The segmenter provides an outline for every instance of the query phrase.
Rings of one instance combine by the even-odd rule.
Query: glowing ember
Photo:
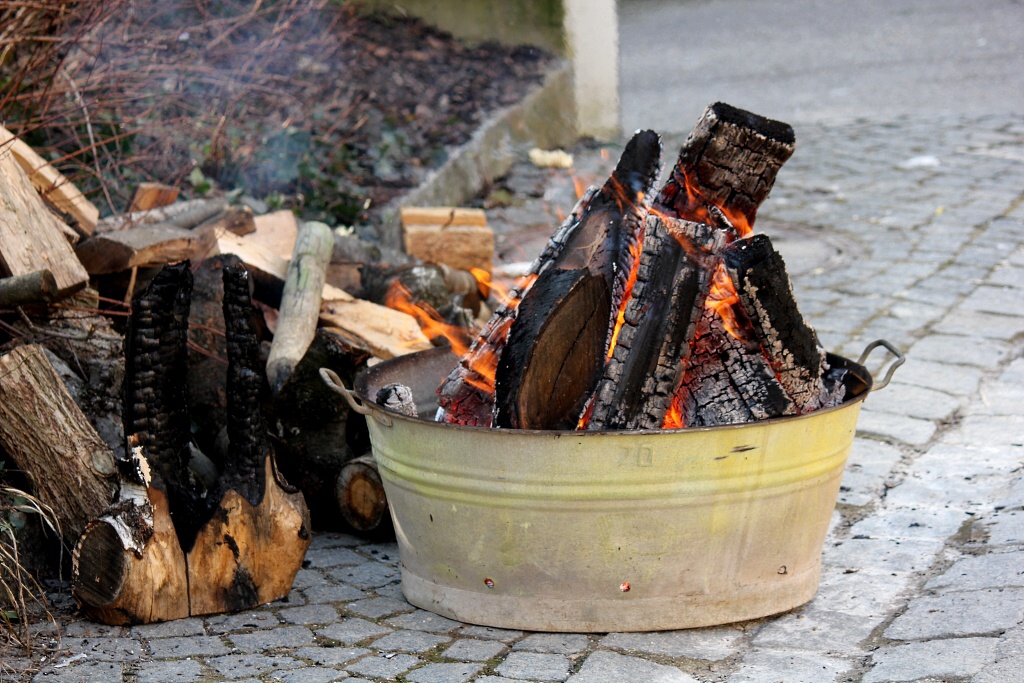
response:
[[[738,294],[723,264],[719,263],[713,276],[708,296],[705,305],[719,316],[723,322],[723,326],[730,336],[740,340],[745,339],[741,331],[743,326],[738,317],[736,308],[740,303]]]
[[[697,190],[696,186],[687,173],[683,171],[684,188],[686,195],[686,206],[678,209],[679,217],[691,221],[712,225],[717,223],[707,207],[712,206],[716,207],[736,231],[739,237],[744,238],[753,234],[753,228],[751,223],[744,214],[737,211],[731,211],[724,206],[705,197]]]
[[[683,393],[677,390],[666,414],[662,426],[663,429],[677,429],[685,427],[683,416]]]

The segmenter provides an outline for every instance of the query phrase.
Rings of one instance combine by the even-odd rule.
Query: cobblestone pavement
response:
[[[799,127],[797,153],[781,170],[774,193],[761,212],[759,228],[789,236],[788,256],[798,300],[828,349],[856,358],[867,341],[884,337],[906,350],[909,359],[888,387],[867,398],[824,552],[821,588],[811,603],[783,615],[715,628],[660,633],[540,634],[465,625],[412,607],[401,597],[398,548],[337,534],[318,534],[288,599],[249,612],[132,628],[114,628],[77,620],[60,626],[60,649],[33,679],[42,683],[73,681],[160,683],[206,681],[313,683],[339,680],[426,683],[509,683],[521,681],[712,683],[939,681],[992,683],[1024,680],[1024,295],[1024,119],[992,116]],[[507,183],[520,205],[490,212],[508,261],[551,231],[553,214],[572,205],[571,180],[564,174],[523,166],[517,167]],[[577,149],[577,178],[597,177],[617,155]],[[6,662],[12,668],[40,666],[27,660]],[[672,157],[679,140],[666,144]]]

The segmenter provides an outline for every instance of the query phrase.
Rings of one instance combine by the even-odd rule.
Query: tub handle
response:
[[[863,351],[857,363],[863,365],[875,348],[882,346],[896,358],[888,368],[881,382],[872,387],[872,391],[877,391],[887,386],[897,368],[904,364],[906,360],[906,356],[892,344],[886,340],[879,339],[870,343]]]
[[[385,415],[380,415],[366,407],[366,404],[359,399],[352,390],[345,386],[338,374],[329,368],[321,368],[321,378],[330,390],[340,394],[347,404],[348,402],[348,407],[360,415],[373,416],[374,419],[388,427],[391,427],[391,418]]]

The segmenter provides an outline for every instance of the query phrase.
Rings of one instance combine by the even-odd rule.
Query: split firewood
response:
[[[43,203],[32,184],[8,147],[0,146],[0,275],[17,277],[48,270],[52,275],[56,284],[56,298],[62,298],[84,287],[88,281],[89,275],[76,256],[64,233],[67,226],[57,219]]]
[[[95,275],[116,273],[139,267],[158,266],[196,257],[202,248],[202,244],[197,234],[189,230],[163,223],[142,226],[120,231],[98,234],[81,242],[74,251],[89,273]]]
[[[226,198],[202,198],[170,204],[166,206],[134,212],[102,219],[97,226],[97,233],[108,233],[147,225],[164,224],[185,229],[192,228],[226,211],[230,205]]]
[[[168,206],[175,203],[180,193],[179,188],[156,182],[142,182],[136,188],[129,203],[128,212],[130,213]]]
[[[79,189],[27,144],[0,125],[0,155],[9,150],[44,201],[61,215],[68,217],[68,223],[78,235],[87,237],[93,234],[97,227],[99,211],[82,193]]]
[[[518,309],[495,373],[495,426],[536,429],[575,428],[602,372],[619,316],[628,295],[627,283],[634,268],[643,235],[646,202],[660,169],[661,139],[653,131],[640,131],[630,140],[609,180],[586,206],[578,227],[561,252],[531,286]]]
[[[248,608],[286,596],[310,541],[308,512],[300,494],[289,487],[278,475],[260,404],[264,384],[246,272],[240,265],[224,268],[224,314],[226,325],[229,454],[213,490],[203,490],[187,468],[191,455],[187,404],[184,393],[185,330],[189,312],[190,271],[187,263],[165,268],[135,304],[126,341],[125,418],[127,457],[118,465],[122,478],[120,501],[87,528],[74,553],[74,591],[90,616],[110,623],[141,623]]]
[[[112,501],[116,487],[113,455],[70,395],[60,377],[47,358],[44,347],[25,344],[0,357],[0,444],[18,469],[25,472],[37,497],[54,511],[64,538],[74,540],[82,533],[89,521],[100,515]]]
[[[478,268],[490,273],[493,268],[494,246],[494,233],[487,225],[486,216],[481,209],[442,207],[403,207],[400,211],[406,253],[427,262],[448,264],[452,268],[466,270]]]
[[[273,393],[278,393],[296,365],[305,353],[316,331],[326,274],[326,267],[330,260],[334,244],[333,234],[328,225],[311,220],[300,227],[286,276],[276,329],[267,364],[267,374]]]
[[[229,206],[224,211],[205,220],[193,226],[182,226],[190,228],[199,235],[204,235],[208,232],[221,232],[226,231],[242,237],[256,231],[255,215],[252,209],[246,206]]]
[[[261,247],[285,260],[290,259],[293,252],[299,229],[298,221],[294,213],[289,210],[282,210],[255,217],[256,231],[246,236],[246,240]]]
[[[57,294],[57,284],[50,270],[41,270],[36,272],[14,277],[0,278],[0,307],[11,306],[33,303],[47,303],[53,300]]]

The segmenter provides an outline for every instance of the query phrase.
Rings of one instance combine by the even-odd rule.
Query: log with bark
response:
[[[622,173],[630,170],[653,183],[655,173],[638,150],[654,149],[650,131],[635,136],[603,190],[587,194],[532,268],[532,277],[516,292],[517,301],[495,313],[475,345],[439,387],[439,420],[463,424],[526,428],[649,429],[685,426],[709,426],[802,413],[841,401],[842,383],[831,375],[817,337],[798,312],[783,262],[766,236],[752,234],[757,211],[773,185],[779,169],[795,150],[792,127],[718,102],[707,109],[686,141],[652,207],[641,201],[632,202],[624,214],[641,241],[638,255],[616,263],[615,275],[626,283],[614,291],[594,278],[606,261],[583,226],[601,224],[601,230],[616,230],[616,221],[600,212],[623,186],[648,194],[650,187],[625,184]],[[489,384],[490,367],[498,378]]]
[[[275,457],[261,409],[265,380],[254,326],[247,271],[240,265],[224,266],[224,318],[226,323],[228,455],[213,486],[206,487],[188,466],[195,458],[190,440],[189,415],[185,385],[187,357],[186,346],[192,276],[187,263],[165,268],[135,304],[126,341],[125,411],[126,455],[117,463],[121,481],[118,498],[110,508],[87,526],[76,547],[73,560],[75,594],[89,616],[108,623],[145,623],[195,615],[240,610],[286,596],[310,541],[309,515],[301,494],[288,485],[277,472]]]

